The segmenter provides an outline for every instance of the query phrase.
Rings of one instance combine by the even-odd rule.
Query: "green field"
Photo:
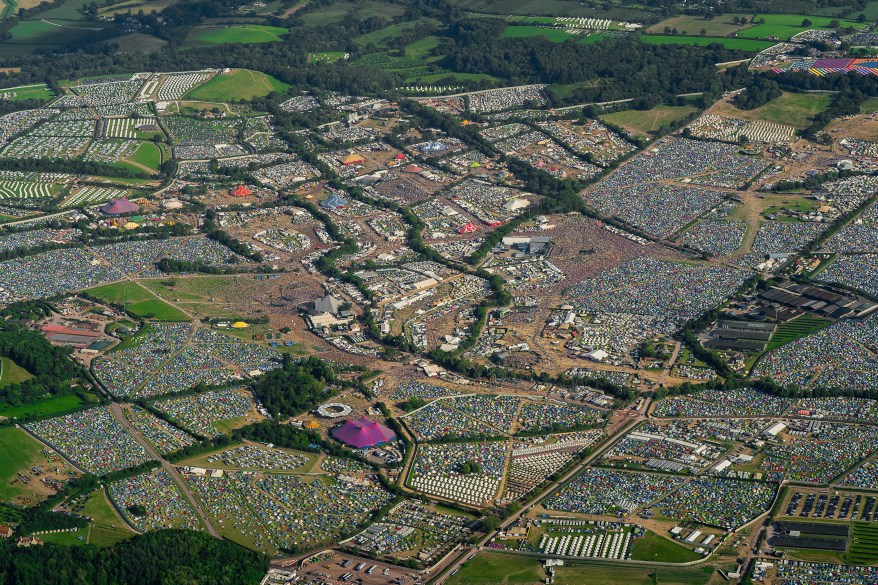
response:
[[[715,113],[751,120],[763,120],[790,125],[798,129],[807,128],[814,116],[827,108],[831,100],[831,95],[826,93],[792,93],[784,92],[781,96],[762,106],[751,110],[742,110],[729,106]]]
[[[401,4],[383,2],[379,0],[365,0],[361,2],[334,2],[324,7],[309,11],[301,16],[304,23],[309,27],[325,25],[343,21],[349,15],[356,15],[357,20],[362,20],[372,17],[382,17],[388,19],[403,15],[405,7]]]
[[[15,94],[7,99],[11,101],[18,101],[32,99],[44,101],[50,100],[56,96],[45,84],[38,84],[13,88],[7,88],[0,91],[0,95]]]
[[[775,37],[782,40],[786,40],[799,33],[809,29],[818,28],[829,28],[829,23],[833,20],[838,20],[841,26],[859,29],[865,27],[868,23],[859,23],[854,20],[836,19],[824,16],[806,16],[794,14],[759,14],[755,20],[765,19],[765,23],[756,25],[742,30],[738,33],[740,37],[755,38]],[[809,19],[813,23],[807,27],[801,26],[804,19]]]
[[[87,291],[91,295],[105,302],[124,305],[125,310],[133,316],[141,318],[149,318],[157,321],[170,322],[186,322],[191,321],[184,313],[167,303],[157,298],[149,291],[134,283],[128,282],[121,282],[92,288]]]
[[[99,488],[90,496],[83,509],[83,514],[92,518],[88,542],[100,546],[111,546],[136,534],[130,529],[118,515],[108,501],[103,490]]]
[[[243,69],[239,69],[228,75],[221,74],[215,76],[207,82],[195,88],[186,95],[185,99],[210,101],[235,102],[242,100],[248,100],[258,97],[262,97],[272,92],[286,92],[290,86],[264,73]]]
[[[345,53],[341,51],[333,51],[331,52],[327,52],[309,53],[308,62],[312,64],[322,62],[331,63],[341,59],[344,57]]]
[[[687,15],[676,16],[663,20],[647,29],[650,34],[662,34],[665,28],[675,29],[682,34],[684,31],[691,35],[700,34],[701,29],[706,32],[706,36],[721,37],[729,35],[749,26],[748,24],[742,25],[733,23],[732,18],[744,16],[749,19],[750,15],[734,14],[724,14],[707,20],[701,16]]]
[[[795,340],[802,338],[823,328],[832,323],[830,320],[808,315],[803,315],[793,320],[780,324],[767,345],[767,349],[770,350]]]
[[[646,566],[635,567],[603,562],[588,562],[572,564],[565,560],[565,566],[555,568],[555,585],[653,585],[657,582],[661,585],[704,585],[710,578],[714,571],[713,567],[700,567],[658,568]],[[466,563],[457,574],[446,581],[449,585],[492,585],[519,584],[536,585],[545,579],[546,574],[539,560],[517,556],[510,554],[480,552],[473,560]]]
[[[864,101],[861,106],[860,112],[864,114],[878,112],[878,98],[869,98]]]
[[[575,37],[562,29],[547,28],[538,26],[518,25],[508,25],[501,34],[501,38],[511,38],[534,37],[541,36],[553,42],[562,42]]]
[[[48,14],[56,9],[40,14],[40,20],[22,20],[10,30],[11,39],[0,42],[0,56],[6,56],[28,52],[47,47],[59,47],[65,45],[106,28],[107,24],[94,22],[79,22],[75,20],[62,21]],[[61,5],[62,8],[76,2],[69,2]]]
[[[27,370],[23,368],[7,357],[0,357],[0,388],[3,388],[11,384],[20,383],[33,377]]]
[[[281,41],[288,32],[287,28],[253,24],[220,27],[212,26],[198,26],[193,28],[186,37],[183,47],[191,47],[212,46],[235,43],[245,44],[275,42]]]
[[[853,522],[848,555],[848,562],[852,564],[870,564],[878,562],[878,527],[869,524],[857,523]]]
[[[635,134],[648,135],[667,123],[682,119],[696,111],[693,106],[674,106],[661,105],[649,110],[628,110],[599,116],[602,120],[623,128]]]
[[[9,407],[0,407],[0,417],[13,418],[26,416],[45,417],[72,411],[86,405],[76,394],[62,394],[64,395],[54,396],[24,405]]]
[[[635,541],[632,548],[631,559],[636,560],[670,562],[683,563],[693,561],[701,558],[701,555],[670,540],[662,537],[648,530],[643,537]]]
[[[4,445],[0,452],[0,501],[10,500],[21,494],[31,493],[26,484],[18,483],[9,485],[15,478],[18,471],[29,468],[45,459],[41,452],[43,446],[24,431],[13,427],[2,427],[0,431],[0,445]]]
[[[162,163],[162,152],[156,144],[149,142],[143,142],[137,149],[127,160],[132,162],[149,168],[157,171]]]
[[[386,46],[387,41],[395,39],[407,31],[420,26],[427,25],[440,26],[439,22],[435,20],[426,18],[423,18],[412,21],[399,23],[356,37],[353,39],[357,44],[362,45],[372,44],[382,46]]]
[[[768,41],[740,38],[710,37],[671,35],[643,35],[639,38],[645,43],[652,44],[675,44],[701,46],[707,46],[715,43],[723,45],[726,49],[734,49],[751,52],[758,52],[776,44]]]

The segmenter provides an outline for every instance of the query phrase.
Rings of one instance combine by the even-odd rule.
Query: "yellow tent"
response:
[[[317,422],[313,420],[309,420],[304,423],[304,427],[307,429],[312,430],[318,429],[320,426]]]
[[[125,229],[130,230],[136,229],[141,226],[134,222],[128,222],[123,225],[124,230]]]
[[[231,326],[232,328],[241,329],[249,327],[250,326],[246,323],[242,321],[234,322]]]

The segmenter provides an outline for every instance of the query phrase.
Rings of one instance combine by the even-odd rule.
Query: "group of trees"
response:
[[[121,583],[137,583],[141,585],[199,584],[234,585],[258,584],[269,566],[265,556],[247,550],[229,541],[216,539],[202,532],[178,530],[162,530],[138,536],[109,548],[100,548],[94,545],[70,547],[51,544],[19,549],[11,539],[0,543],[0,582],[19,585],[46,585],[78,583],[93,585],[111,585]]]
[[[70,348],[57,347],[50,344],[43,335],[14,321],[0,321],[0,356],[7,357],[30,373],[33,377],[24,381],[10,384],[0,390],[0,403],[13,406],[29,403],[49,395],[57,395],[72,392],[72,381],[82,373],[79,367],[69,358]]]
[[[252,386],[255,394],[266,408],[273,416],[286,415],[297,415],[313,408],[332,395],[332,390],[329,386],[336,382],[336,374],[329,364],[313,356],[302,360],[293,360],[286,354],[283,366],[267,373],[258,379]]]

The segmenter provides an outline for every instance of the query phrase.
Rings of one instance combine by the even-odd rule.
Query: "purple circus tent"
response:
[[[120,215],[137,212],[139,208],[137,205],[124,198],[122,199],[110,199],[105,205],[100,208],[102,212],[108,215]]]
[[[357,420],[346,420],[344,424],[332,431],[332,436],[336,439],[352,447],[360,449],[371,447],[392,441],[396,436],[392,430],[385,426],[371,420],[364,416]]]

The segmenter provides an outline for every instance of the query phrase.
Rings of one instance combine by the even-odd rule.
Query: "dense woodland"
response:
[[[175,530],[162,530],[141,535],[110,548],[101,548],[91,545],[68,547],[50,544],[27,548],[17,548],[11,539],[0,543],[0,585],[126,585],[135,583],[139,585],[257,585],[267,569],[267,561],[265,557],[244,549],[228,541],[216,539],[202,532]]]
[[[296,415],[313,408],[331,395],[333,391],[326,386],[335,382],[337,376],[330,365],[314,356],[300,361],[291,360],[286,354],[283,367],[271,371],[258,379],[252,386],[255,394],[273,416],[284,415]]]

